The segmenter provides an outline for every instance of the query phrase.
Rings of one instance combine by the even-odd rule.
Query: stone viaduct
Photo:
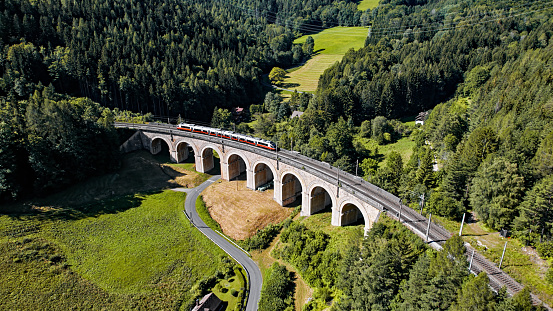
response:
[[[214,153],[219,159],[222,180],[230,181],[245,173],[248,188],[253,190],[272,181],[274,186],[274,200],[284,207],[301,199],[301,216],[309,216],[329,207],[332,211],[331,224],[335,226],[343,226],[363,221],[365,225],[365,233],[370,229],[373,223],[378,219],[380,211],[377,207],[362,201],[345,191],[340,189],[338,182],[330,183],[306,171],[281,162],[276,160],[276,152],[271,156],[264,155],[230,146],[232,142],[224,141],[217,143],[192,137],[138,130],[120,149],[125,152],[141,149],[149,150],[153,154],[158,154],[164,149],[169,151],[171,161],[179,163],[184,161],[193,155],[196,171],[204,173],[214,168],[216,162]]]

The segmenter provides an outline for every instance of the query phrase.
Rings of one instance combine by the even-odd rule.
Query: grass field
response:
[[[362,0],[358,5],[357,9],[361,11],[364,11],[368,9],[372,9],[377,7],[380,0]]]
[[[404,164],[408,162],[413,152],[413,148],[415,144],[411,137],[403,137],[394,143],[383,145],[378,145],[376,141],[371,139],[356,136],[353,141],[357,141],[361,143],[369,150],[373,150],[378,147],[378,153],[380,158],[379,166],[384,166],[386,162],[385,160],[388,155],[393,151],[397,152],[401,155]]]
[[[121,167],[118,171],[100,176],[93,177],[83,182],[77,184],[63,191],[44,198],[37,198],[23,204],[18,204],[14,206],[4,206],[0,208],[0,212],[14,210],[21,211],[22,206],[27,210],[33,206],[73,207],[97,202],[116,197],[138,193],[143,193],[163,189],[179,187],[194,187],[208,179],[211,175],[196,172],[193,163],[185,163],[177,164],[169,162],[169,153],[153,156],[148,151],[140,150],[128,154],[123,157]]]
[[[363,27],[334,27],[313,35],[315,43],[314,50],[315,54],[305,65],[300,68],[296,68],[288,74],[282,86],[284,88],[312,92],[316,90],[320,76],[325,70],[336,62],[341,60],[347,51],[352,48],[357,49],[363,47],[367,35],[368,29]],[[294,41],[294,43],[304,43],[308,36],[302,36]]]
[[[0,216],[0,281],[3,285],[0,289],[0,309],[8,310],[25,309],[83,309],[87,308],[116,310],[125,309],[183,309],[194,297],[195,287],[201,279],[214,275],[219,267],[223,252],[201,233],[193,228],[182,213],[185,194],[168,190],[163,192],[147,195],[132,195],[72,209],[53,208],[32,214],[12,216]]]

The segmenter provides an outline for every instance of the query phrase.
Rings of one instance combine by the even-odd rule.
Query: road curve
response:
[[[428,228],[428,244],[439,249],[443,243],[452,236],[452,233],[432,221],[428,227],[428,219],[421,215],[416,211],[400,203],[399,198],[381,189],[358,177],[352,175],[330,165],[287,150],[281,149],[278,153],[278,160],[282,162],[307,172],[328,182],[337,184],[338,176],[340,181],[340,190],[348,192],[359,199],[368,203],[383,212],[387,212],[390,217],[397,220],[425,240]],[[486,271],[490,280],[490,285],[496,291],[505,285],[508,293],[512,295],[521,290],[523,286],[502,270],[499,269],[495,263],[491,262],[476,251],[470,272],[476,273]],[[176,130],[176,126],[167,124],[135,124],[114,122],[115,127],[129,128],[185,137],[190,137],[221,144],[221,139],[199,134]],[[225,141],[223,144],[255,153],[268,158],[277,159],[275,152],[232,141]],[[473,248],[467,245],[467,260],[471,260]],[[539,305],[543,302],[537,296],[532,295],[534,303]],[[553,310],[547,304],[543,304],[546,309]]]
[[[192,223],[196,227],[205,235],[239,263],[243,267],[246,272],[247,281],[249,285],[249,293],[246,304],[246,311],[255,311],[258,309],[258,305],[262,284],[262,278],[261,271],[253,260],[246,254],[216,232],[207,226],[197,213],[195,206],[195,203],[199,194],[214,182],[220,178],[220,175],[215,175],[197,187],[189,190],[187,193],[185,204],[185,212]]]

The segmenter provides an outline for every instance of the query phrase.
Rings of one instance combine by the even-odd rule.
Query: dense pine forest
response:
[[[275,66],[286,67],[310,57],[301,46],[291,44],[297,34],[293,29],[271,21],[269,14],[257,16],[238,3],[214,1],[149,1],[145,2],[123,1],[44,1],[11,0],[0,3],[0,94],[2,121],[0,179],[0,200],[5,201],[27,195],[42,194],[84,178],[92,173],[99,174],[118,166],[114,148],[118,141],[109,128],[114,116],[127,111],[164,119],[181,117],[196,120],[210,120],[215,107],[226,108],[255,104],[263,100],[262,74]],[[313,4],[314,8],[335,5],[327,1]],[[311,10],[296,15],[310,20]],[[88,159],[80,168],[75,163],[83,163],[77,154]],[[98,141],[106,143],[94,149]],[[280,12],[276,7],[270,12]]]
[[[296,107],[306,107],[304,116],[287,122],[287,126],[269,127],[256,124],[255,133],[272,137],[288,148],[293,145],[295,150],[353,172],[356,159],[368,180],[401,197],[408,203],[418,204],[420,195],[425,194],[427,211],[456,219],[469,209],[491,229],[506,229],[531,244],[551,239],[553,232],[551,208],[552,138],[552,83],[553,21],[550,8],[541,2],[438,1],[426,3],[410,3],[402,1],[382,1],[372,14],[373,24],[365,48],[349,52],[341,62],[328,69],[321,77],[317,91],[305,105],[304,94],[293,94],[290,103]],[[409,135],[415,140],[412,158],[406,162],[394,151],[384,159],[378,152],[378,146],[371,148],[359,143],[359,138],[370,138],[382,146]],[[394,119],[414,115],[424,111],[430,111],[424,127],[413,129]],[[269,95],[264,102],[268,111],[280,104]],[[433,171],[434,155],[441,169]]]

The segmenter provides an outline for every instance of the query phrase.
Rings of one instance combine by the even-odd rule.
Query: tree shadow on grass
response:
[[[132,208],[135,208],[141,205],[144,199],[143,195],[127,195],[118,198],[86,204],[75,207],[51,206],[45,209],[31,208],[22,213],[6,214],[11,218],[17,220],[25,220],[30,219],[42,221],[44,220],[63,221],[77,220],[92,217],[97,217],[104,214],[113,214],[126,211]],[[160,191],[148,193],[146,195],[160,193]]]
[[[123,211],[140,205],[141,195],[158,193],[163,190],[181,186],[175,182],[176,178],[187,174],[178,171],[164,163],[163,159],[157,158],[146,151],[138,151],[126,155],[121,169],[112,173],[93,177],[78,183],[60,192],[53,193],[45,197],[36,197],[26,201],[0,205],[0,214],[5,214],[15,218],[23,218],[35,217],[47,219],[78,219],[98,215]],[[166,158],[170,160],[167,153]]]
[[[301,85],[298,83],[283,83],[279,86],[282,88],[289,89],[293,89],[298,87]]]
[[[312,56],[314,56],[318,55],[324,51],[326,49],[319,49],[314,51],[313,50]]]

